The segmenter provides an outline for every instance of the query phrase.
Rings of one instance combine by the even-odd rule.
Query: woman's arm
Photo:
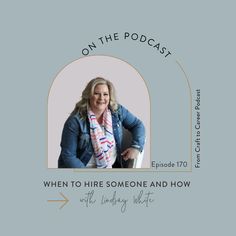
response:
[[[62,134],[61,145],[61,151],[60,158],[67,169],[68,168],[84,168],[85,166],[82,161],[78,158],[77,157],[77,150],[79,131],[79,126],[78,122],[75,117],[69,117],[65,123]]]
[[[120,106],[120,110],[122,122],[122,125],[131,132],[132,136],[132,140],[131,147],[136,149],[142,152],[145,142],[145,128],[142,121],[140,120],[125,108],[126,107]]]

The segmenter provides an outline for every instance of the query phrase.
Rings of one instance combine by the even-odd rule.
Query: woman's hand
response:
[[[131,147],[129,148],[128,148],[120,154],[122,155],[122,156],[125,161],[127,161],[129,159],[136,159],[138,156],[140,152],[138,151],[140,150]]]

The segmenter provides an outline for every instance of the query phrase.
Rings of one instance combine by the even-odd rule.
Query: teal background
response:
[[[231,1],[143,1],[139,4],[135,1],[102,1],[96,2],[70,1],[1,1],[0,13],[1,35],[0,57],[1,61],[0,77],[1,81],[0,95],[1,113],[1,214],[2,225],[0,231],[3,235],[14,235],[18,234],[31,235],[51,234],[55,235],[78,234],[84,233],[88,235],[100,234],[109,235],[131,234],[136,235],[150,234],[173,235],[196,235],[203,234],[226,235],[235,233],[234,223],[235,207],[235,153],[234,149],[235,137],[235,39],[235,3]],[[137,32],[147,35],[151,35],[167,46],[173,53],[173,57],[181,61],[190,79],[192,88],[201,88],[201,155],[201,169],[188,173],[156,173],[152,172],[108,173],[97,173],[50,170],[46,169],[46,142],[47,100],[49,88],[55,76],[65,65],[81,57],[81,49],[91,41],[105,34],[124,31]],[[152,207],[131,207],[124,215],[114,208],[83,208],[75,203],[77,198],[84,190],[64,189],[44,189],[42,180],[65,180],[73,180],[128,180],[191,180],[191,188],[169,189],[155,189],[155,202]],[[124,58],[145,73],[151,73],[159,69],[155,66],[159,63],[168,69],[172,62],[165,62],[159,53],[154,55],[152,50],[130,42],[124,45],[120,44],[116,47],[112,44],[99,48],[95,53],[111,54],[120,58]],[[57,203],[47,203],[47,199],[59,198],[60,190],[72,200],[60,211]],[[155,89],[158,80],[154,77],[150,80],[152,99],[156,100]],[[133,190],[119,190],[127,197]],[[153,118],[157,115],[153,104]],[[153,157],[157,149],[153,148]],[[170,143],[170,148],[176,144]],[[102,193],[104,189],[96,190]],[[158,137],[154,135],[154,140]]]

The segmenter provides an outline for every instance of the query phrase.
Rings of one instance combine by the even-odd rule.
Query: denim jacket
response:
[[[92,144],[90,136],[90,125],[88,119],[82,119],[78,112],[77,114],[69,116],[64,125],[61,142],[61,152],[58,161],[58,168],[85,168],[90,159],[94,153]],[[116,144],[117,154],[115,165],[112,167],[117,167],[119,168],[126,167],[125,162],[121,156],[122,148],[122,135],[123,127],[131,132],[132,136],[132,140],[131,147],[137,148],[140,152],[143,150],[145,139],[145,129],[143,123],[136,117],[132,114],[124,107],[119,104],[117,111],[112,112],[112,123],[114,136]]]

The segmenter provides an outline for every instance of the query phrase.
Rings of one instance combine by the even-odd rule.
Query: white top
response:
[[[93,154],[89,162],[87,163],[86,168],[96,168],[96,163],[94,155]],[[116,159],[117,153],[115,144],[114,147],[112,149],[111,157],[111,161],[112,165],[113,165]]]

